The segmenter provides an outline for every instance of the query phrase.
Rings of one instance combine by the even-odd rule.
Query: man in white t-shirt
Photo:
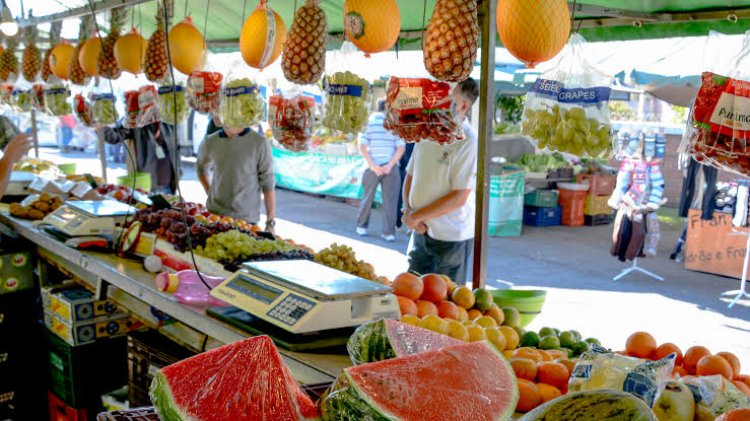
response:
[[[406,208],[402,222],[414,230],[409,249],[409,271],[422,274],[429,273],[445,274],[459,285],[466,283],[469,274],[473,251],[475,204],[474,194],[476,183],[477,145],[477,134],[465,116],[479,96],[479,86],[470,78],[455,86],[453,93],[456,110],[462,115],[465,139],[446,145],[425,141],[419,143],[415,146],[412,157],[407,167],[407,174],[404,184],[404,201]]]

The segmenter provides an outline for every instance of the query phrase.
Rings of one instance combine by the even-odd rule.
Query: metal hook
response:
[[[734,13],[731,13],[726,16],[727,21],[728,21],[732,23],[737,23],[738,19],[738,16]]]
[[[642,28],[643,24],[641,20],[634,20],[632,24],[633,24],[634,27],[638,28]]]

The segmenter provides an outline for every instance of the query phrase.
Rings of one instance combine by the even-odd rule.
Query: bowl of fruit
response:
[[[531,323],[537,315],[541,313],[542,308],[546,298],[546,291],[542,290],[499,289],[491,291],[495,304],[501,307],[515,307],[520,313],[520,326],[524,327]]]

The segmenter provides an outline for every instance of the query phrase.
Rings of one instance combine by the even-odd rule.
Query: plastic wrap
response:
[[[269,336],[257,336],[228,344],[180,361],[158,370],[153,379],[150,389],[150,397],[161,420],[189,420],[193,421],[242,420],[272,421],[314,419],[319,415],[311,400],[298,385]]]
[[[314,98],[301,94],[297,89],[284,93],[271,96],[269,100],[269,121],[274,139],[285,149],[296,152],[306,151],[309,147],[314,125]]]
[[[387,89],[387,109],[383,127],[410,143],[426,140],[432,141],[442,144],[448,144],[465,139],[459,114],[455,111],[451,93],[451,88],[448,83],[418,78],[403,78],[391,77]]]
[[[240,128],[249,127],[259,123],[263,116],[265,109],[264,103],[259,91],[258,85],[247,78],[242,78],[232,79],[231,74],[226,80],[222,92],[222,96],[220,106],[220,111],[222,123],[225,127],[235,127]]]
[[[45,103],[50,114],[54,116],[61,116],[71,114],[72,108],[69,102],[70,92],[66,86],[61,83],[59,84],[51,84],[45,88]]]
[[[144,85],[138,89],[138,111],[136,119],[136,127],[142,127],[159,122],[160,118],[160,114],[157,101],[158,101],[158,96],[157,89],[152,85]]]
[[[218,110],[221,102],[221,90],[223,75],[217,72],[199,71],[194,71],[188,79],[186,90],[186,99],[190,107],[198,112],[206,114],[212,114]]]
[[[139,103],[139,94],[137,90],[132,90],[124,92],[125,112],[126,113],[122,121],[122,126],[125,128],[132,129],[137,128],[139,111],[140,110]]]
[[[82,124],[87,127],[92,127],[94,122],[93,117],[93,111],[91,106],[89,102],[86,97],[81,94],[76,94],[74,97],[74,112],[78,120]]]
[[[183,121],[187,116],[189,111],[185,96],[185,90],[182,84],[178,83],[176,84],[169,84],[160,86],[158,90],[158,104],[159,114],[164,122],[172,125],[176,125]]]
[[[709,376],[685,376],[679,380],[686,384],[690,389],[694,396],[696,404],[696,412],[703,411],[710,413],[713,418],[717,417],[725,412],[735,409],[746,408],[750,408],[750,397],[747,396],[728,380],[720,375],[713,375]]]
[[[358,134],[365,130],[368,120],[371,100],[369,82],[353,73],[348,71],[336,72],[325,78],[326,85],[325,90],[327,96],[326,101],[325,114],[323,118],[323,125],[330,129],[339,131],[345,134]]]
[[[227,306],[229,304],[210,295],[210,289],[204,283],[208,284],[210,288],[214,288],[226,280],[225,278],[212,276],[204,274],[199,275],[195,270],[184,270],[174,274],[167,272],[163,272],[157,275],[155,282],[157,290],[171,294],[175,297],[177,301],[185,304],[194,305]]]
[[[46,107],[44,91],[44,84],[33,84],[32,89],[34,100],[34,105],[37,111],[43,112],[47,111]]]
[[[19,89],[17,88],[13,90],[11,105],[18,110],[22,112],[27,112],[31,110],[33,106],[33,94],[30,89]]]
[[[109,93],[92,94],[92,108],[94,121],[98,124],[103,125],[113,125],[117,122],[118,116],[115,105],[115,96]]]
[[[527,96],[522,123],[522,133],[531,137],[537,148],[570,153],[579,157],[598,158],[608,158],[612,153],[612,129],[610,123],[609,99],[611,92],[611,78],[588,64],[583,52],[584,38],[576,33],[571,38],[557,66],[542,74],[533,85]]]
[[[671,354],[661,360],[651,361],[622,355],[610,352],[598,346],[593,346],[592,350],[583,354],[572,371],[568,386],[571,393],[586,390],[611,389],[630,393],[646,402],[649,406],[653,406],[663,390],[673,371],[676,354]]]

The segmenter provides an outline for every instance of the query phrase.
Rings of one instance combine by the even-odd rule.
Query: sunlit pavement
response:
[[[617,349],[624,348],[626,337],[635,330],[645,330],[654,334],[658,342],[674,342],[684,350],[691,345],[702,344],[714,352],[725,350],[737,353],[750,374],[750,300],[742,300],[731,309],[726,308],[730,299],[721,297],[721,292],[738,289],[739,280],[688,271],[681,264],[668,259],[682,227],[663,227],[658,257],[641,260],[641,265],[667,279],[663,282],[658,282],[635,272],[616,282],[611,279],[626,266],[608,254],[611,238],[611,226],[573,228],[566,227],[536,228],[525,227],[522,237],[489,239],[488,285],[495,287],[545,288],[548,293],[543,313],[528,327],[536,329],[547,325],[564,329],[578,329],[585,336],[596,336],[606,345]],[[396,243],[386,243],[379,238],[381,213],[374,210],[368,238],[355,235],[356,207],[335,201],[282,190],[278,194],[278,234],[319,249],[336,242],[354,247],[358,257],[372,263],[378,273],[392,278],[407,267],[406,250],[409,239],[403,234],[398,234]],[[56,149],[42,149],[42,157],[57,162],[77,162],[79,172],[87,171],[99,176],[100,166],[97,157],[91,154],[74,153],[60,154]],[[192,163],[184,160],[181,187],[186,200],[204,202],[205,194],[197,181]],[[111,182],[125,173],[125,165],[108,162],[108,177]]]

